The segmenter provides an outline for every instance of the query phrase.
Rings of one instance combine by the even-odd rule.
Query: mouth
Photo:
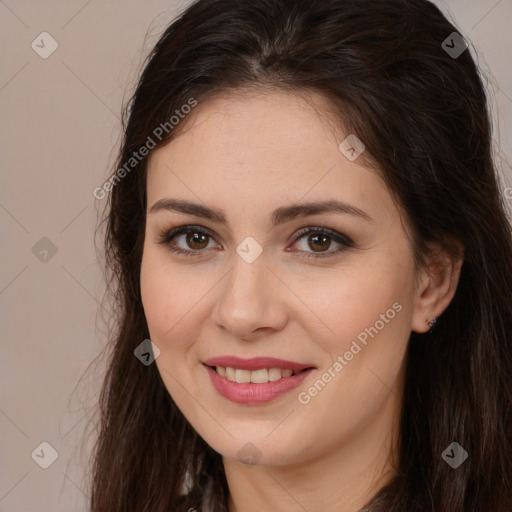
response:
[[[300,374],[315,368],[311,366],[298,370],[296,370],[289,368],[277,368],[273,367],[267,368],[262,368],[254,370],[250,370],[239,368],[206,365],[219,375],[229,381],[241,384],[245,383],[262,384],[273,382]]]
[[[252,366],[254,369],[241,368],[237,366],[225,366],[203,363],[215,390],[225,398],[237,404],[252,405],[263,405],[287,394],[306,380],[311,374],[317,370],[315,366],[292,363],[293,368],[289,368],[287,362],[280,361],[282,368],[277,368],[275,362],[266,366],[259,367],[260,363],[246,360],[244,366]]]
[[[291,377],[310,369],[315,369],[315,366],[309,363],[302,363],[269,357],[258,357],[247,359],[231,356],[220,356],[206,360],[203,364],[215,370],[217,374],[232,382],[243,383],[267,383]]]

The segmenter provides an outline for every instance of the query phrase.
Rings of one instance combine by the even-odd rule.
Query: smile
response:
[[[215,390],[223,397],[234,403],[248,405],[261,405],[272,401],[284,395],[301,384],[316,369],[311,367],[296,371],[289,369],[265,368],[252,371],[227,367],[213,367],[203,364],[209,376]],[[222,375],[223,370],[227,375]]]
[[[230,367],[224,367],[218,366],[214,368],[218,374],[223,377],[232,382],[243,383],[255,383],[260,384],[270,382],[272,382],[295,375],[301,372],[290,369],[270,368],[265,368],[252,371],[243,369],[237,369]]]

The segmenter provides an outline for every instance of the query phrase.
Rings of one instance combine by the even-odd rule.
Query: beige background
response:
[[[0,45],[3,64],[0,73],[2,164],[0,195],[0,225],[2,232],[2,258],[0,273],[1,348],[0,399],[0,512],[87,511],[87,495],[78,445],[86,422],[84,405],[94,402],[98,379],[93,376],[76,388],[79,378],[105,342],[104,325],[95,317],[102,294],[102,281],[93,243],[97,212],[104,203],[93,198],[92,191],[103,182],[115,157],[120,128],[119,115],[124,93],[131,87],[144,55],[173,16],[189,2],[154,0],[148,2],[91,0],[49,2],[0,0]],[[512,0],[438,0],[438,4],[453,17],[475,47],[483,70],[491,75],[489,86],[496,121],[494,137],[500,154],[512,163],[512,108],[511,37]],[[58,459],[47,469],[42,469],[30,456],[42,442],[48,442],[58,453]],[[43,60],[30,45],[45,30],[58,42],[58,50]],[[503,162],[504,186],[512,185],[512,169]],[[49,460],[49,449],[39,448],[33,458],[39,461]],[[43,237],[49,238],[58,252],[45,254]]]

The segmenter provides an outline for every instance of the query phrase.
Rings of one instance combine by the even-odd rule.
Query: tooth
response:
[[[272,368],[268,370],[268,380],[271,381],[275,381],[280,379],[282,375],[281,370],[282,369]]]
[[[290,369],[281,369],[275,368],[254,370],[254,371],[217,366],[215,369],[220,376],[224,377],[233,382],[242,383],[265,383],[279,380],[282,378],[290,377],[299,373]]]
[[[268,382],[268,373],[267,369],[262,369],[250,372],[250,381],[253,383],[264,383]]]
[[[247,370],[236,369],[236,382],[241,383],[250,383],[251,381],[251,371]]]

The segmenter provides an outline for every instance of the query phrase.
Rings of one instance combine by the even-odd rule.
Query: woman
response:
[[[167,28],[151,53],[131,102],[116,171],[101,190],[110,191],[106,239],[107,260],[119,302],[118,328],[100,402],[102,415],[93,468],[91,511],[341,511],[504,512],[512,510],[512,347],[512,310],[511,231],[502,203],[491,153],[490,124],[483,85],[464,38],[433,4],[425,0],[198,0]]]

